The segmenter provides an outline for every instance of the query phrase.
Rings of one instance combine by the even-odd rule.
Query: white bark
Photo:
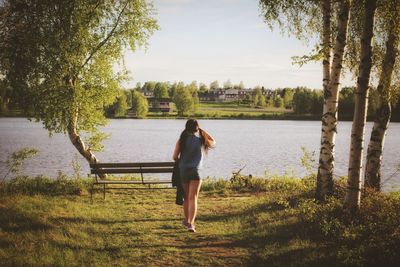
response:
[[[355,104],[355,109],[352,127],[349,163],[347,190],[345,200],[345,208],[352,212],[353,212],[359,209],[361,200],[361,188],[362,166],[363,145],[364,141],[365,123],[366,122],[370,75],[372,64],[372,48],[371,44],[373,35],[374,18],[376,7],[376,0],[366,0],[365,5],[365,12],[363,26],[363,31],[361,39],[361,49],[359,71],[359,75],[357,81]]]
[[[77,126],[79,113],[79,110],[76,106],[75,111],[71,112],[67,132],[68,130],[68,135],[71,142],[82,156],[87,160],[89,164],[97,163],[99,162],[96,157],[91,150],[90,147],[87,147],[80,136],[77,130]],[[68,75],[64,77],[64,78],[66,85],[70,87],[71,91],[73,91],[74,90],[75,80],[69,76]],[[104,176],[106,175],[98,175],[102,178],[106,177]]]
[[[373,129],[372,130],[367,152],[366,168],[365,173],[365,186],[380,191],[381,185],[381,174],[380,170],[381,168],[382,156],[386,133],[389,123],[391,115],[391,108],[390,103],[384,103],[386,104],[381,104],[377,111],[377,117],[374,121]]]
[[[386,51],[384,59],[382,63],[382,69],[377,89],[379,94],[380,99],[375,118],[370,140],[368,145],[365,178],[365,186],[380,191],[381,177],[380,170],[385,139],[386,133],[389,123],[391,115],[390,94],[390,88],[392,77],[394,67],[398,51],[399,38],[397,34],[394,32],[398,22],[392,21],[390,31],[386,45]],[[394,20],[399,20],[397,15]]]
[[[323,71],[324,103],[322,121],[321,141],[318,172],[317,181],[317,190],[316,195],[317,199],[321,200],[333,193],[333,177],[334,163],[335,141],[337,130],[337,113],[339,93],[340,76],[342,68],[342,64],[346,42],[350,4],[350,0],[341,0],[338,16],[337,35],[335,42],[333,53],[333,59],[331,69],[327,69],[330,63],[325,61],[330,59],[330,55],[324,54]],[[330,23],[328,31],[328,24],[325,20],[330,19],[325,13],[329,10],[325,4],[324,5],[324,41],[331,38]]]
[[[78,151],[89,163],[90,164],[99,162],[95,156],[90,149],[85,144],[78,133],[77,132],[77,126],[76,128],[78,113],[77,113],[75,114],[74,114],[70,121],[68,129],[68,135],[72,143]]]

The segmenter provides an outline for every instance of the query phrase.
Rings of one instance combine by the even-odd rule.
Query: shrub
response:
[[[311,175],[303,178],[296,178],[288,175],[282,176],[275,176],[264,178],[242,175],[234,175],[230,180],[230,189],[233,190],[243,192],[255,192],[278,191],[286,191],[303,192],[307,192],[314,188],[315,184],[315,176]]]
[[[208,191],[206,192],[213,191],[226,191],[230,186],[229,181],[222,179],[214,179],[207,177],[207,178],[203,180],[202,187],[202,191]]]
[[[400,260],[400,255],[397,250],[400,246],[400,195],[397,193],[385,193],[365,191],[359,213],[352,217],[343,209],[343,205],[341,201],[342,197],[334,196],[330,198],[323,204],[318,203],[312,199],[305,199],[299,206],[299,217],[308,227],[307,231],[311,231],[321,238],[326,239],[334,243],[338,248],[337,258],[342,264],[350,266],[395,266]]]
[[[12,153],[8,158],[6,162],[6,163],[8,170],[6,174],[2,179],[2,181],[5,181],[8,175],[8,174],[12,173],[16,175],[17,176],[19,176],[21,171],[21,167],[25,161],[26,160],[35,156],[39,151],[35,148],[26,147]]]

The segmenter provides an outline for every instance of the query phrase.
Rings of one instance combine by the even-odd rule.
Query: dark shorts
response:
[[[187,183],[192,180],[201,180],[200,174],[198,169],[196,168],[190,168],[188,169],[180,169],[180,174],[181,182],[183,183]]]

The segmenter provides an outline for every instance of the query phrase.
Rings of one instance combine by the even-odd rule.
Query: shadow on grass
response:
[[[282,252],[269,253],[266,249],[263,252],[253,253],[249,260],[246,264],[248,266],[329,266],[339,266],[332,251],[329,247],[320,247],[318,248],[312,247],[308,248],[291,248],[286,250]]]
[[[253,206],[246,211],[247,220],[242,225],[241,233],[238,237],[238,242],[241,246],[249,248],[251,256],[246,264],[249,266],[283,266],[315,266],[337,266],[335,251],[338,249],[335,244],[324,241],[319,234],[310,232],[308,225],[297,217],[289,212],[284,212],[285,207],[274,202],[270,202]],[[279,212],[282,211],[278,217],[267,218],[268,220],[258,219],[260,212]]]
[[[68,249],[73,251],[80,252],[84,250],[86,251],[93,252],[105,253],[114,254],[120,253],[126,247],[119,246],[113,245],[115,246],[106,246],[102,248],[97,248],[92,245],[89,246],[79,245],[70,244],[62,242],[51,241],[50,243],[52,246],[62,250]]]
[[[13,243],[0,239],[0,249],[9,248],[12,244]]]
[[[304,199],[310,196],[307,192],[288,196],[286,204],[277,202],[275,198],[268,199],[264,202],[251,205],[247,208],[232,212],[227,211],[217,214],[201,216],[198,220],[213,223],[220,222],[229,225],[230,220],[241,222],[241,230],[224,236],[233,242],[224,243],[224,246],[229,247],[244,248],[250,252],[250,256],[244,264],[248,266],[290,266],[337,266],[336,252],[338,248],[335,244],[327,241],[317,233],[310,232],[308,225],[299,219],[296,215],[284,210],[294,207],[298,204],[295,200],[300,198]],[[198,248],[204,245],[209,246],[213,243],[202,242],[193,244],[193,248]]]
[[[245,247],[248,247],[251,252],[251,256],[248,263],[249,266],[276,266],[284,264],[286,266],[334,266],[336,249],[333,244],[315,239],[316,235],[307,231],[307,225],[294,217],[288,216],[283,216],[279,222],[272,222],[273,226],[267,224],[270,222],[259,222],[259,225],[243,225],[242,234],[239,238],[240,241],[238,243]]]
[[[120,219],[114,219],[94,218],[72,217],[55,217],[51,219],[52,222],[67,223],[65,224],[72,223],[79,224],[84,223],[88,223],[88,222],[97,224],[108,225],[118,224],[144,222],[142,223],[151,222],[176,222],[180,221],[176,218],[144,218]]]
[[[18,233],[32,231],[42,231],[49,230],[53,227],[45,223],[44,223],[37,218],[22,213],[14,208],[8,208],[0,207],[0,228],[2,231],[9,232]]]
[[[275,202],[269,202],[265,203],[257,204],[246,209],[238,211],[224,211],[218,214],[205,215],[201,215],[198,219],[199,221],[210,222],[226,221],[227,220],[236,218],[243,219],[258,213],[268,211],[273,212],[280,211],[285,209],[285,207]]]

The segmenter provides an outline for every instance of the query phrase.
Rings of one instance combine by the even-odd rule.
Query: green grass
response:
[[[187,116],[206,119],[284,119],[286,118],[291,119],[295,118],[302,119],[298,116],[293,116],[292,111],[283,108],[265,107],[254,107],[248,104],[241,104],[239,105],[235,102],[201,102],[195,112],[186,115]],[[176,118],[177,116],[176,110],[175,110],[167,114],[159,112],[150,112],[148,115],[149,118]],[[308,118],[310,116],[305,116]]]
[[[321,115],[303,114],[296,114],[292,111],[284,108],[266,107],[254,107],[248,104],[242,104],[238,105],[237,102],[201,102],[195,112],[194,112],[185,115],[184,118],[189,117],[193,117],[203,119],[235,119],[258,120],[299,120],[321,120]],[[167,118],[172,119],[177,118],[181,118],[174,109],[171,113],[151,112],[147,115],[147,118],[158,119],[163,119]]]
[[[103,201],[101,192],[96,192],[92,204],[87,193],[88,182],[76,182],[54,187],[53,193],[36,189],[34,183],[19,193],[16,185],[0,196],[0,266],[66,266],[127,266],[291,266],[365,266],[369,263],[393,266],[400,260],[398,249],[400,244],[400,194],[372,194],[367,198],[359,216],[350,220],[341,210],[342,190],[324,206],[312,201],[314,183],[312,179],[279,178],[261,179],[243,177],[232,182],[221,180],[205,180],[199,200],[199,210],[196,227],[199,233],[189,233],[181,226],[182,214],[180,206],[175,205],[175,190],[166,189],[140,190],[110,190]],[[83,190],[66,190],[65,186],[75,188],[78,183]]]
[[[248,104],[243,104],[239,105],[233,102],[221,103],[207,102],[209,103],[201,103],[195,113],[195,117],[216,118],[236,118],[251,119],[257,118],[261,119],[273,116],[282,116],[287,113],[292,112],[283,108],[265,107],[264,108],[258,107],[254,107]]]
[[[238,112],[265,113],[285,113],[292,112],[292,110],[284,109],[286,108],[264,107],[255,107],[249,104],[239,104],[238,106],[237,102],[201,102],[198,109],[201,111],[219,111],[234,112]]]

